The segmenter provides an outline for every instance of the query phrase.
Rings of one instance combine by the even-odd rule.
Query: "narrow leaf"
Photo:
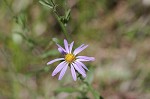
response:
[[[40,0],[40,1],[38,2],[44,6],[48,7],[52,9],[53,7],[49,2]]]
[[[54,56],[59,54],[60,53],[56,50],[51,50],[49,51],[48,51],[42,54],[41,57],[42,58],[47,58],[49,56]]]
[[[67,9],[69,10],[66,12],[65,18],[68,20],[69,20],[70,16],[71,9]]]

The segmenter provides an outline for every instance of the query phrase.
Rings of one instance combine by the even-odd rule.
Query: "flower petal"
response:
[[[72,64],[79,73],[84,77],[86,77],[86,74],[81,70],[80,69],[76,64],[72,63]]]
[[[58,48],[58,51],[63,55],[67,54],[65,53],[67,52],[65,52],[60,48]]]
[[[59,44],[55,44],[59,47],[57,48],[61,48],[64,52],[66,50],[61,46]]]
[[[71,53],[73,47],[74,41],[70,44],[69,51]]]
[[[77,79],[75,70],[72,64],[71,65],[71,73],[74,81],[76,81],[76,79]]]
[[[65,55],[63,54],[66,53],[66,50],[58,44],[55,44],[58,46],[58,50],[61,54]]]
[[[80,62],[85,61],[92,61],[94,60],[90,60],[82,59],[76,59],[76,61],[82,61]]]
[[[64,45],[67,53],[69,53],[69,47],[68,43],[66,39],[64,39]]]
[[[65,73],[67,69],[68,65],[67,63],[61,71],[58,79],[59,80],[61,80]]]
[[[85,71],[79,63],[75,62],[74,62],[83,73],[87,73]]]
[[[83,68],[89,71],[87,67],[81,62],[79,61],[75,61],[76,64],[80,64]]]
[[[52,76],[55,76],[58,72],[62,70],[62,68],[65,66],[66,62],[64,61],[60,63],[55,69],[52,74]]]
[[[76,49],[75,50],[73,53],[75,55],[76,55],[82,51],[89,46],[87,45],[84,46],[82,45]]]
[[[88,70],[88,69],[82,62],[78,61],[74,62],[77,63],[81,65],[84,69]]]
[[[81,45],[77,48],[73,51],[75,51],[83,47],[85,45],[83,44]]]
[[[46,64],[49,65],[57,61],[64,60],[64,58],[58,58],[56,59],[55,59],[51,61],[50,61]]]
[[[90,61],[94,61],[96,59],[94,57],[82,56],[77,56],[77,58],[82,59],[89,60]]]

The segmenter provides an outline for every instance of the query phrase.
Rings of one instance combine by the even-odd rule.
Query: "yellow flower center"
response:
[[[76,58],[73,54],[67,54],[66,56],[65,54],[65,59],[68,63],[72,63]]]

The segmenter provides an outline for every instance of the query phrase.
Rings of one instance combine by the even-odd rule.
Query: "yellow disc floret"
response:
[[[72,54],[66,54],[65,56],[65,60],[69,63],[71,63],[76,59],[74,55]]]

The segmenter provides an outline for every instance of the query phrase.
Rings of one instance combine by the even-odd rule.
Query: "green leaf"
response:
[[[70,87],[67,87],[63,88],[59,88],[54,91],[58,93],[63,92],[72,93],[73,92],[77,92],[78,90],[74,88]]]
[[[27,19],[25,14],[23,13],[19,14],[19,15],[14,17],[15,20],[17,24],[21,25],[21,26],[24,30],[26,27]]]
[[[49,56],[54,56],[59,54],[60,53],[56,50],[51,50],[49,51],[48,51],[42,54],[41,57],[41,58],[45,58]]]
[[[41,0],[38,2],[44,6],[48,7],[52,9],[53,7],[50,3],[50,2],[43,0]]]
[[[71,9],[68,9],[68,10],[65,15],[65,17],[68,21],[70,19],[70,15]]]
[[[52,41],[56,43],[60,42],[59,41],[59,39],[57,38],[52,38]]]

